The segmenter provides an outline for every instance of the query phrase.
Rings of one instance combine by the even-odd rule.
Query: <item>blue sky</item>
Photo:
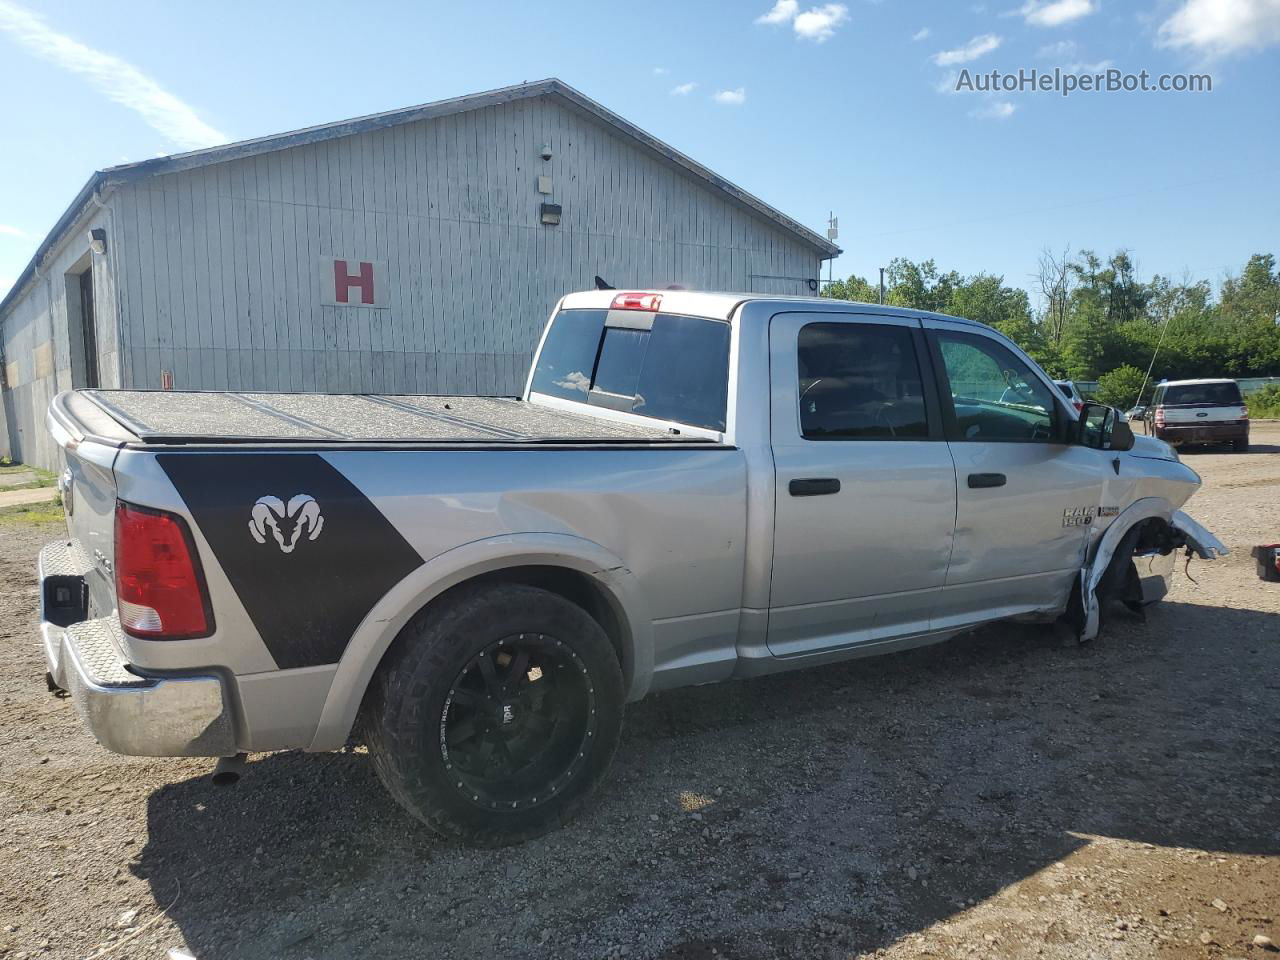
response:
[[[934,258],[943,269],[995,272],[1030,291],[1041,248],[1131,249],[1141,273],[1219,280],[1255,252],[1280,252],[1280,0],[985,0],[812,3],[807,0],[387,4],[329,3],[34,3],[0,0],[0,88],[7,92],[0,144],[0,292],[6,290],[92,169],[550,76],[560,78],[811,227],[824,231],[829,209],[841,219],[836,275],[873,274],[893,257]],[[954,73],[1054,69],[1210,73],[1212,93],[955,93]]]

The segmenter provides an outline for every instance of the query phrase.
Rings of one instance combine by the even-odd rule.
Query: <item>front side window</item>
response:
[[[797,348],[801,434],[808,440],[924,439],[929,435],[919,363],[909,328],[888,325],[841,323],[812,323],[800,329]]]
[[[1029,367],[1005,347],[984,337],[940,332],[937,337],[945,372],[950,383],[950,399],[956,422],[957,439],[976,441],[1052,441],[1056,436],[1056,407],[1052,390],[1035,376]]]
[[[555,317],[539,357],[531,385],[532,392],[633,413],[648,417],[722,431],[726,429],[726,418],[730,325],[723,321],[672,314],[653,314],[651,329],[607,325],[608,310],[564,310]]]

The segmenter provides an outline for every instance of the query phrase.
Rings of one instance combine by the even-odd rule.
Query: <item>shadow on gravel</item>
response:
[[[363,753],[270,755],[255,761],[239,787],[215,788],[204,778],[164,786],[148,800],[148,840],[132,869],[149,880],[158,903],[168,904],[180,882],[183,894],[171,914],[198,957],[301,958],[447,956],[599,957],[624,944],[630,957],[838,956],[887,945],[1060,860],[1095,834],[1154,844],[1260,854],[1280,854],[1273,777],[1280,764],[1280,615],[1168,602],[1144,623],[1117,620],[1094,645],[1064,648],[1038,628],[994,627],[933,648],[759,680],[676,691],[633,705],[613,775],[596,803],[573,825],[521,847],[481,852],[442,842],[399,810],[379,786]]]

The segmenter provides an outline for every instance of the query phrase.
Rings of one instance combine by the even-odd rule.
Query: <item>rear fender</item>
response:
[[[621,560],[597,543],[575,536],[549,533],[530,533],[493,537],[459,546],[434,558],[408,575],[379,601],[360,624],[343,653],[323,708],[320,721],[309,751],[337,750],[346,742],[372,676],[394,639],[418,611],[449,589],[481,575],[523,566],[547,566],[567,568],[586,575],[604,590],[623,625],[624,673],[628,679],[627,700],[639,699],[647,692],[653,677],[652,621],[638,581]]]

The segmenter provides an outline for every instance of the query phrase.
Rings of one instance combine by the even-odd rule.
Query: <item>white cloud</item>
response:
[[[1028,0],[1018,11],[1029,25],[1044,27],[1056,27],[1076,20],[1096,12],[1098,8],[1097,0]]]
[[[929,37],[931,32],[930,28],[924,27],[915,33],[911,38],[913,42],[919,42]]]
[[[932,58],[934,63],[939,66],[948,66],[970,62],[995,50],[1003,43],[1002,37],[992,34],[985,34],[974,37],[962,47],[937,53]]]
[[[735,89],[723,89],[718,91],[714,94],[712,99],[718,103],[728,105],[740,105],[746,102],[746,93],[745,88],[740,87]]]
[[[663,76],[669,74],[669,69],[665,67],[660,66],[656,66],[652,68],[654,75],[659,76]]]
[[[760,24],[778,25],[788,23],[797,15],[799,6],[798,0],[777,0],[772,9],[766,13],[756,18],[755,23]]]
[[[21,238],[26,236],[25,231],[13,226],[5,224],[0,224],[0,235],[11,236]]]
[[[1064,40],[1043,46],[1037,51],[1037,57],[1044,59],[1052,59],[1061,60],[1076,57],[1078,53],[1078,47],[1074,40]]]
[[[1013,115],[1017,108],[1013,103],[1006,101],[995,101],[971,112],[971,116],[981,119],[995,119],[1000,120],[1007,119]]]
[[[958,71],[952,70],[948,74],[938,81],[934,88],[936,92],[943,94],[953,94],[958,93],[957,86],[959,79],[959,75]]]
[[[796,16],[793,23],[793,29],[799,38],[813,40],[819,44],[834,35],[835,28],[848,19],[848,9],[844,4],[831,3],[805,11]]]
[[[1280,0],[1184,0],[1180,8],[1161,25],[1158,32],[1158,44],[1177,49],[1190,49],[1209,56],[1222,56],[1267,48],[1280,43]]]
[[[1100,73],[1113,66],[1113,61],[1105,59],[1094,62],[1081,60],[1081,52],[1077,43],[1068,39],[1040,47],[1036,54],[1038,58],[1052,61],[1059,67],[1067,72],[1080,74],[1087,73]]]
[[[697,86],[697,82],[688,82],[677,85],[670,91],[672,95],[685,96],[691,93]]]
[[[16,281],[16,278],[8,275],[0,275],[0,297],[6,295]]]
[[[231,138],[200,119],[193,108],[166,90],[131,64],[111,54],[94,49],[52,29],[41,17],[8,0],[0,0],[0,29],[12,35],[17,42],[34,54],[62,69],[83,76],[106,97],[139,114],[147,124],[181,149],[195,149],[227,142]]]
[[[800,12],[798,0],[776,0],[774,6],[766,13],[756,18],[755,24],[782,25],[790,22],[797,37],[821,43],[833,36],[836,27],[849,19],[848,7],[841,3],[829,3]]]

